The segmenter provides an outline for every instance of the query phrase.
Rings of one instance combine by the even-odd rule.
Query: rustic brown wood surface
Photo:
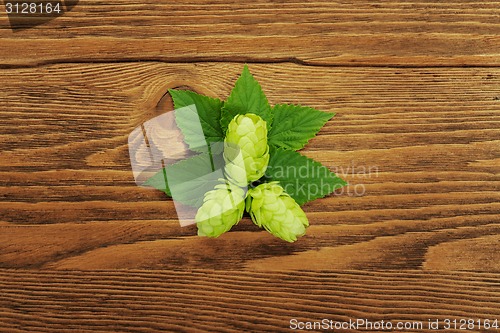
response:
[[[500,320],[500,2],[367,2],[290,2],[156,1],[152,4],[123,1],[81,1],[71,12],[32,29],[12,31],[1,4],[0,42],[0,332],[64,332],[289,331],[290,319],[347,321],[358,319],[424,322],[448,319]],[[172,109],[167,89],[181,87],[225,99],[246,61],[272,103],[293,103],[306,105],[337,114],[301,152],[325,164],[351,183],[345,190],[303,206],[311,225],[306,236],[289,245],[260,230],[247,219],[217,240],[196,237],[196,227],[179,227],[173,203],[159,192],[135,186],[128,157],[127,136],[134,128],[150,118]],[[473,332],[499,331],[475,326]],[[441,327],[441,332],[461,331]]]

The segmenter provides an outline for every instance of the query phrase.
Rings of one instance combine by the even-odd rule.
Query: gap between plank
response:
[[[90,59],[74,60],[70,59],[66,60],[48,60],[39,62],[35,64],[0,64],[0,69],[15,69],[36,68],[60,64],[105,64],[128,63],[148,63],[183,64],[206,63],[227,63],[242,64],[246,63],[251,64],[284,64],[288,63],[312,67],[335,68],[339,67],[366,68],[500,68],[500,65],[486,64],[465,64],[461,65],[451,64],[425,64],[421,65],[411,64],[381,64],[352,63],[352,62],[328,64],[324,63],[313,63],[292,57],[277,59],[255,59],[233,58],[187,58],[180,60],[166,60],[158,58],[135,58],[113,59]]]

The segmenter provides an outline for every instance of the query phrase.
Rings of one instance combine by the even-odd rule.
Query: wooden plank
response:
[[[147,5],[126,0],[102,1],[82,1],[67,14],[34,28],[12,31],[5,15],[0,15],[0,262],[0,332],[253,332],[290,332],[290,319],[346,321],[360,319],[423,323],[411,331],[430,332],[428,320],[441,320],[440,331],[464,332],[443,327],[444,320],[475,319],[475,327],[468,332],[497,332],[477,325],[478,320],[500,320],[500,25],[500,1],[400,1],[396,2],[286,1],[156,1]],[[159,192],[135,186],[129,164],[127,136],[139,124],[173,108],[166,90],[181,87],[225,99],[242,68],[246,61],[273,103],[298,103],[338,114],[301,153],[321,161],[349,181],[349,188],[304,206],[311,223],[308,234],[292,245],[259,230],[247,217],[231,231],[215,240],[196,237],[196,226],[179,227],[173,203]],[[341,332],[367,331],[362,329],[348,329]]]
[[[496,254],[500,248],[500,235],[494,235],[482,237],[480,240],[474,239],[461,239],[447,243],[437,245],[429,249],[426,256],[425,265],[425,269],[441,270],[439,269],[456,270],[468,270],[473,271],[477,267],[486,266],[490,266],[491,270],[500,271],[500,263],[497,261],[491,261],[491,258],[495,258]],[[478,252],[477,248],[481,248]]]
[[[421,330],[415,326],[417,332],[436,332],[428,328],[428,321],[440,320],[440,330],[448,332],[462,332],[458,329],[444,329],[444,319],[453,319],[494,320],[500,318],[500,280],[498,275],[470,273],[423,273],[418,271],[392,272],[331,271],[325,272],[250,272],[199,270],[187,272],[161,271],[112,271],[78,272],[0,270],[0,332],[157,332],[174,331],[197,332],[286,332],[290,331],[290,320],[307,321],[319,321],[323,319],[339,322],[359,319],[390,322],[395,326],[400,322],[408,322],[412,325],[423,325]],[[495,332],[495,329],[479,329],[477,325],[468,332]],[[345,332],[366,332],[362,327],[358,329],[334,330]]]
[[[264,0],[248,2],[191,0],[182,2],[160,1],[146,5],[125,0],[117,0],[112,2],[94,0],[81,2],[69,12],[49,22],[31,29],[11,31],[6,15],[0,16],[0,66],[31,66],[60,62],[163,61],[172,62],[201,61],[236,61],[259,62],[293,61],[306,64],[354,66],[365,65],[432,66],[500,66],[500,25],[498,19],[500,8],[498,1],[411,1],[375,3],[371,1],[341,2],[337,1],[312,1],[305,6],[302,1],[275,2]]]
[[[500,115],[498,106],[500,95],[500,68],[327,68],[287,64],[262,64],[249,66],[273,103],[296,103],[315,107],[338,114],[303,151],[305,155],[318,159],[350,181],[347,190],[303,206],[312,224],[307,235],[295,244],[286,244],[259,230],[246,218],[231,232],[215,240],[195,237],[195,227],[181,228],[177,222],[173,204],[160,193],[135,186],[128,160],[127,135],[137,125],[172,107],[164,96],[168,88],[183,86],[208,95],[225,98],[242,68],[241,64],[212,63],[176,64],[146,62],[111,64],[63,64],[0,71],[0,116],[0,267],[86,270],[135,268],[206,269],[288,270],[401,269],[461,269],[491,272],[499,272],[500,253],[498,249],[500,181]]]

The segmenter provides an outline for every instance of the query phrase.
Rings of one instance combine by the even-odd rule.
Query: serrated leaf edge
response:
[[[181,108],[186,107],[193,104],[186,105],[179,107],[176,104],[176,99],[174,96],[176,92],[181,91],[203,97],[208,99],[212,102],[216,102],[221,104],[221,111],[225,102],[219,99],[220,98],[215,98],[200,94],[190,90],[174,89],[169,89],[168,91],[172,99],[174,106],[174,112]],[[216,128],[211,124],[206,121],[203,117],[200,117],[198,112],[198,117],[203,126],[204,124],[215,132],[219,132],[217,128]],[[203,152],[204,150],[199,147],[194,147],[188,143],[190,149],[197,152]],[[216,142],[219,140],[212,141],[207,140],[209,139],[219,139],[219,137],[211,136],[206,136],[205,131],[204,133],[205,139],[209,142]],[[225,136],[225,133],[221,126],[220,130],[221,136],[221,142]],[[182,128],[177,124],[182,133],[183,132]],[[222,113],[221,118],[222,120]],[[174,92],[174,94],[171,93]]]
[[[280,145],[276,145],[269,142],[270,145],[277,148],[282,148],[286,150],[288,150],[297,151],[302,149],[315,137],[316,137],[318,132],[324,127],[326,123],[332,119],[337,114],[335,113],[331,113],[319,110],[311,107],[305,106],[298,104],[275,104],[271,109],[271,110],[274,114],[274,108],[278,107],[284,107],[288,106],[304,108],[312,109],[322,113],[326,115],[331,115],[328,119],[324,118],[327,120],[322,121],[323,123],[319,128],[316,134],[312,137],[308,139],[305,143],[300,146],[301,147],[296,149],[289,147],[284,147]],[[291,132],[291,130],[286,130],[288,131],[280,132],[280,134],[283,133]]]
[[[265,121],[267,126],[268,132],[271,130],[274,116],[272,108],[262,87],[258,80],[251,73],[247,64],[245,64],[242,72],[236,81],[227,99],[223,101],[223,105],[221,109],[221,117],[220,122],[224,137],[227,131],[227,128],[232,119],[242,113],[237,113],[234,115],[230,115],[227,111],[229,110],[226,106],[227,101],[232,95],[237,82],[244,74],[248,74],[253,81],[255,81],[260,91],[265,99],[265,104],[267,107],[268,114],[265,115],[269,117],[269,119],[264,119],[261,114],[258,114],[254,112],[248,112],[244,114],[250,113],[254,114],[260,117]],[[254,88],[256,87],[252,87],[252,93]],[[239,95],[240,102],[242,101]],[[233,116],[230,119],[229,116]],[[247,91],[244,93],[247,94]]]
[[[333,172],[327,167],[320,162],[301,154],[297,151],[287,150],[280,147],[275,147],[274,149],[278,150],[282,149],[281,150],[290,152],[294,152],[299,155],[307,159],[307,160],[312,162],[312,164],[318,166],[326,168],[330,173],[334,175],[334,178],[338,179],[344,183],[344,184],[337,188],[338,189],[344,187],[348,185],[348,182],[340,177],[335,173]],[[335,190],[329,193],[315,197],[302,203],[297,201],[296,199],[296,202],[301,206],[302,206],[307,203],[315,200],[323,198],[333,193],[336,189]],[[273,181],[277,181],[281,183],[279,180],[271,179],[268,180]],[[272,159],[272,154],[275,152],[273,151],[270,152]]]

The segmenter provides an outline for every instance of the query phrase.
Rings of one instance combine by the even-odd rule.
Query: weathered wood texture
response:
[[[292,317],[304,320],[328,319],[419,320],[453,318],[500,319],[500,74],[500,2],[390,2],[382,4],[334,2],[278,3],[261,1],[249,3],[197,2],[141,4],[122,1],[113,2],[83,1],[69,13],[35,29],[12,32],[4,16],[0,21],[0,332],[110,332],[195,331],[285,331]],[[250,70],[261,83],[271,103],[298,103],[337,114],[302,152],[335,170],[351,184],[343,191],[303,206],[311,222],[307,236],[289,245],[261,231],[247,219],[217,240],[195,237],[195,227],[180,228],[172,202],[156,191],[136,187],[130,169],[126,136],[140,123],[173,108],[166,93],[169,88],[184,87],[212,96],[226,98],[245,61],[250,61]]]
[[[213,1],[194,0],[186,1],[156,1],[148,4],[126,0],[102,1],[82,1],[70,12],[45,25],[11,34],[8,18],[0,16],[0,39],[0,57],[2,65],[32,65],[44,63],[135,60],[133,61],[160,60],[181,62],[192,61],[280,61],[287,60],[315,64],[368,65],[396,65],[419,66],[423,64],[444,66],[457,65],[500,65],[499,7],[497,1],[402,1],[392,2],[360,1],[351,2],[339,1]]]
[[[500,282],[498,275],[465,273],[427,273],[408,271],[404,273],[389,273],[360,271],[326,272],[249,272],[196,270],[192,272],[136,271],[61,272],[47,271],[0,271],[0,285],[3,289],[0,295],[0,332],[169,332],[173,331],[194,332],[288,332],[291,318],[304,321],[327,319],[337,321],[348,321],[354,318],[362,318],[374,321],[422,323],[427,326],[429,319],[443,321],[449,318],[474,318],[483,320],[500,317],[498,286]],[[441,325],[441,332],[462,332],[465,330],[446,329]],[[407,331],[429,332],[425,329]],[[341,332],[363,331],[350,329]],[[496,332],[482,329],[481,332]]]
[[[127,135],[133,128],[157,113],[156,105],[168,88],[183,84],[210,95],[226,98],[242,64],[129,64],[102,65],[54,65],[40,68],[3,70],[1,110],[3,132],[0,157],[1,222],[0,261],[4,267],[99,268],[161,267],[166,268],[195,267],[218,268],[251,267],[335,269],[438,267],[442,269],[467,268],[484,271],[500,270],[499,260],[491,260],[485,266],[483,258],[500,259],[499,253],[490,247],[498,244],[500,198],[498,168],[500,152],[500,114],[495,112],[500,94],[500,71],[496,69],[406,69],[327,68],[307,67],[292,64],[252,65],[251,70],[261,82],[272,103],[292,102],[316,107],[337,114],[303,152],[342,174],[351,184],[345,191],[304,206],[312,225],[307,236],[296,244],[286,244],[256,229],[249,221],[240,224],[235,231],[216,240],[199,239],[192,228],[179,228],[173,205],[158,192],[137,187],[133,181],[127,149]],[[446,253],[453,253],[453,260],[447,260]]]

